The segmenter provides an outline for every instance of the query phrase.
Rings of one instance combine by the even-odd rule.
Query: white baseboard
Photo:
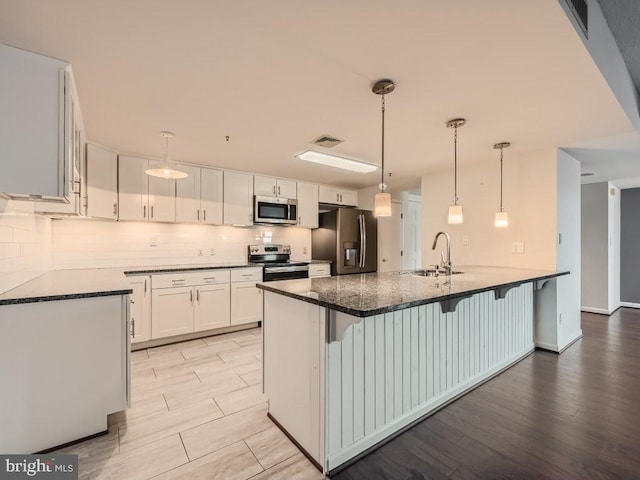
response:
[[[640,303],[626,302],[620,302],[620,306],[623,307],[631,308],[640,309]]]
[[[535,344],[536,348],[540,348],[546,350],[555,352],[559,352],[560,349],[559,349],[558,345],[545,342],[536,341]]]
[[[572,335],[568,341],[564,342],[564,344],[560,347],[559,352],[560,354],[574,343],[583,337],[583,333],[581,329],[580,329]]]
[[[595,308],[582,306],[581,305],[580,310],[584,312],[591,313],[599,314],[610,315],[610,313],[607,309]],[[639,307],[637,308],[640,308],[640,304]]]

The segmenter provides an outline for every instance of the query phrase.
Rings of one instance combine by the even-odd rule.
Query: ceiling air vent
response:
[[[327,135],[323,135],[310,142],[316,145],[327,148],[333,147],[343,142],[343,140],[338,139],[334,137]]]
[[[587,0],[565,0],[574,16],[585,35],[588,39],[588,5]]]

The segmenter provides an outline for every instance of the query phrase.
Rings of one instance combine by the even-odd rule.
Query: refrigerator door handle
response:
[[[366,264],[367,243],[366,224],[366,219],[365,214],[361,215],[362,219],[362,263],[361,268],[365,268]]]

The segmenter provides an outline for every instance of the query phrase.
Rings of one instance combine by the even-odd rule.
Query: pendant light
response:
[[[150,168],[144,171],[148,175],[158,177],[169,180],[170,179],[180,179],[185,178],[189,175],[187,173],[178,169],[172,160],[169,154],[169,140],[175,136],[173,132],[166,131],[159,132],[164,139],[165,137],[165,153],[162,164],[156,167]]]
[[[504,148],[508,148],[510,146],[510,142],[502,142],[494,145],[494,149],[500,149],[500,207],[499,211],[495,215],[495,228],[504,228],[508,227],[508,214],[504,211],[503,202],[503,152]]]
[[[454,192],[453,205],[449,205],[448,218],[448,224],[459,224],[463,223],[463,213],[462,206],[458,205],[457,186],[457,132],[458,128],[463,126],[467,121],[463,118],[457,118],[451,120],[446,123],[446,127],[454,129]]]
[[[372,92],[381,96],[382,130],[381,155],[381,182],[379,186],[380,192],[375,194],[374,203],[374,215],[377,217],[387,217],[392,215],[391,202],[391,194],[384,191],[387,186],[384,182],[384,173],[385,119],[385,95],[392,92],[395,88],[394,81],[387,79],[382,79],[375,82],[372,88]]]

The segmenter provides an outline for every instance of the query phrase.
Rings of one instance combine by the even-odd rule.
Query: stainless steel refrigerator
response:
[[[348,208],[339,208],[319,215],[319,228],[312,231],[312,253],[314,259],[331,261],[331,275],[377,272],[377,221],[371,211]]]

